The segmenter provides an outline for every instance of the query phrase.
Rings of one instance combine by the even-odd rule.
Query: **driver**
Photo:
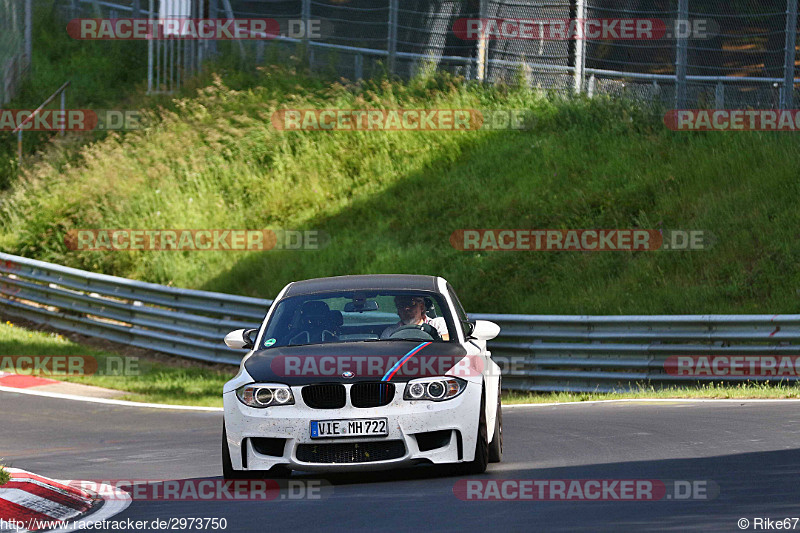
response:
[[[409,325],[419,325],[428,324],[432,327],[435,328],[442,340],[449,341],[449,335],[444,317],[429,318],[426,313],[425,298],[417,296],[396,296],[394,299],[400,321],[397,324],[390,326],[382,332],[381,338],[385,340],[402,327]]]

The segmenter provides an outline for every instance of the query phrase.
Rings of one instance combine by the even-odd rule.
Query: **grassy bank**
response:
[[[423,77],[407,83],[367,82],[358,85],[330,84],[286,68],[269,67],[249,89],[233,90],[220,79],[177,103],[147,130],[108,138],[82,150],[79,160],[65,167],[57,161],[42,161],[18,186],[1,196],[0,248],[5,251],[87,269],[161,283],[272,298],[289,280],[326,275],[396,272],[441,274],[457,288],[466,307],[473,312],[568,314],[731,313],[789,313],[797,310],[800,213],[794,204],[800,188],[796,160],[800,138],[786,133],[677,133],[665,129],[658,113],[621,101],[550,98],[521,88],[468,86],[445,77]],[[530,131],[408,132],[280,132],[269,123],[273,110],[285,108],[525,108],[536,112],[536,127]],[[461,228],[653,228],[698,229],[712,232],[718,240],[712,250],[691,252],[460,252],[449,244],[450,233]],[[332,239],[322,251],[218,252],[75,252],[67,250],[62,239],[67,230],[85,228],[260,228],[323,229]]]

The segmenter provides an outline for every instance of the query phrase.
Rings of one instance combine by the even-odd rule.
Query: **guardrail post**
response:
[[[784,73],[783,90],[780,104],[782,109],[791,109],[793,105],[794,79],[797,30],[798,6],[798,0],[787,0],[785,44]]]
[[[688,54],[688,45],[686,33],[682,31],[676,40],[676,94],[675,105],[676,109],[685,109],[687,97],[687,89],[686,82]],[[688,21],[688,0],[678,0],[678,10],[677,21]]]
[[[477,42],[476,75],[476,79],[480,81],[485,81],[487,74],[488,42],[485,36],[485,26],[484,22],[488,14],[488,0],[480,0],[479,17],[481,20],[481,33],[478,38]]]
[[[355,54],[354,58],[355,80],[357,81],[363,79],[363,54]]]
[[[389,0],[388,35],[388,69],[391,74],[395,74],[396,62],[397,34],[398,18],[398,0]]]
[[[574,56],[573,60],[574,70],[574,93],[579,94],[582,92],[585,73],[585,32],[584,23],[586,15],[586,11],[585,0],[576,0],[576,13],[578,34],[574,44]]]

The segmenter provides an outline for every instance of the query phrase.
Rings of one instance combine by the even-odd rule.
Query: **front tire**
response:
[[[498,395],[497,408],[493,435],[491,443],[489,445],[489,462],[494,463],[498,463],[502,461],[503,449],[502,418],[502,408],[499,390]]]
[[[485,390],[483,390],[481,399],[479,421],[477,436],[477,440],[474,459],[470,462],[461,464],[461,473],[467,475],[474,475],[483,473],[486,471],[489,461],[489,447],[487,425],[485,410]]]

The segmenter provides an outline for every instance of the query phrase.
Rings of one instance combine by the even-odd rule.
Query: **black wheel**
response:
[[[503,447],[502,420],[502,408],[499,391],[498,390],[497,412],[495,420],[494,431],[491,443],[489,445],[489,463],[498,463],[502,461]]]
[[[485,389],[482,393],[480,408],[479,422],[477,436],[477,441],[474,459],[470,462],[461,464],[460,470],[462,474],[471,475],[480,474],[486,471],[489,460],[489,447],[487,425],[485,411]]]
[[[223,420],[222,445],[222,464],[223,478],[227,480],[230,479],[246,479],[248,476],[248,471],[233,470],[230,453],[227,441],[226,429]]]

